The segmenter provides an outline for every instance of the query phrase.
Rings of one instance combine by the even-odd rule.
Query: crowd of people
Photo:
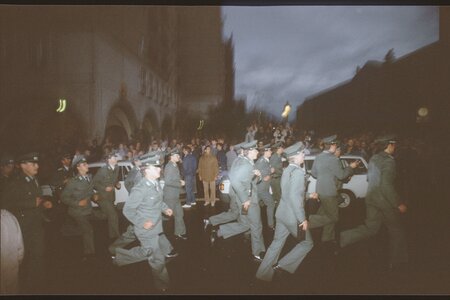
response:
[[[100,146],[94,140],[69,152],[58,153],[60,166],[47,181],[54,187],[55,200],[43,197],[38,180],[39,154],[33,152],[14,157],[3,154],[1,163],[2,237],[2,293],[17,293],[18,264],[20,264],[21,292],[38,292],[41,280],[45,279],[43,211],[54,209],[54,205],[66,205],[65,213],[73,219],[81,233],[83,246],[83,260],[90,260],[95,253],[92,219],[106,220],[111,244],[109,248],[114,264],[121,266],[146,259],[152,269],[155,287],[162,292],[169,288],[169,277],[164,260],[179,255],[168,241],[167,234],[182,240],[188,239],[183,218],[183,210],[197,206],[196,197],[204,196],[204,206],[214,206],[217,200],[216,189],[217,179],[226,172],[230,180],[230,206],[228,210],[204,220],[204,229],[210,233],[209,239],[212,245],[219,239],[244,234],[251,240],[253,258],[261,264],[256,275],[258,279],[271,281],[275,273],[294,273],[313,245],[309,229],[323,227],[321,242],[329,246],[330,251],[337,254],[340,248],[376,233],[383,222],[388,226],[393,246],[390,259],[391,266],[408,261],[403,228],[398,220],[396,212],[405,212],[407,204],[399,200],[409,196],[411,183],[421,160],[427,153],[427,146],[417,139],[405,138],[398,140],[391,136],[380,137],[370,133],[345,137],[318,137],[311,131],[296,133],[289,123],[264,125],[251,124],[241,139],[227,141],[220,137],[207,139],[193,138],[189,140],[153,140],[146,144],[138,141],[114,145],[107,140]],[[338,218],[338,183],[352,175],[357,162],[345,168],[338,162],[337,150],[342,155],[355,155],[364,157],[369,163],[369,187],[366,203],[373,213],[367,216],[365,224],[355,229],[341,233],[334,228]],[[117,164],[121,160],[131,160],[134,166],[124,181],[130,196],[122,211],[130,224],[125,232],[120,232],[117,211],[114,206],[115,189],[120,189]],[[316,193],[305,194],[305,173],[301,167],[307,154],[317,154],[311,173],[317,180]],[[267,206],[267,227],[275,234],[267,252],[262,233],[261,205]],[[298,239],[298,245],[280,260],[279,255],[289,233]],[[5,242],[3,232],[6,227],[23,237],[23,246]],[[161,213],[174,217],[175,228],[173,233],[163,232]],[[320,210],[308,215],[303,204],[307,198],[320,202]],[[101,160],[106,163],[93,177],[89,173],[88,163]],[[24,260],[10,256],[6,246],[24,249]],[[127,250],[122,248],[137,239],[140,246]],[[186,202],[181,206],[180,191],[184,186],[186,190]],[[159,177],[164,177],[164,187],[159,184]],[[92,209],[93,202],[98,203],[99,209]],[[10,261],[17,261],[10,267]],[[412,168],[411,161],[417,162]],[[13,220],[7,221],[10,214]]]

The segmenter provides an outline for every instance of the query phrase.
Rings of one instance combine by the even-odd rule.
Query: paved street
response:
[[[410,212],[403,220],[407,223],[411,262],[409,271],[391,274],[385,272],[387,231],[383,230],[373,239],[350,246],[335,259],[321,250],[320,243],[316,245],[293,276],[265,284],[255,282],[254,277],[258,264],[251,259],[250,244],[241,236],[219,241],[214,247],[209,247],[207,234],[203,232],[202,217],[220,212],[224,203],[219,201],[214,208],[206,207],[199,201],[197,206],[184,210],[189,240],[180,242],[168,236],[180,255],[167,263],[171,281],[170,294],[450,294],[450,262],[448,255],[450,248],[448,234],[443,235],[443,228],[448,228],[448,219],[433,206],[410,205],[419,210]],[[112,265],[107,251],[106,222],[95,222],[97,254],[95,261],[87,264],[80,262],[81,242],[80,237],[63,237],[49,229],[49,255],[50,277],[53,282],[46,293],[52,294],[154,294],[150,268],[146,262],[139,263],[119,268]],[[341,210],[341,225],[343,229],[357,225],[363,221],[365,208],[363,200],[359,199],[354,206]],[[294,244],[294,240],[289,237],[281,255],[287,252]],[[434,206],[448,209],[448,205],[434,198]],[[164,224],[167,231],[173,230],[173,221],[169,220]],[[265,231],[265,241],[267,246],[272,238],[269,232]],[[321,229],[312,231],[316,242]],[[122,230],[127,224],[123,219]]]

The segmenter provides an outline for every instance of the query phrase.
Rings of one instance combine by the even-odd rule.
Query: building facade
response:
[[[0,122],[0,133],[8,142],[26,145],[46,140],[75,139],[79,142],[96,138],[98,142],[108,139],[115,143],[138,139],[165,138],[175,134],[177,112],[194,104],[194,110],[198,98],[202,103],[215,105],[223,100],[225,93],[223,83],[225,58],[221,41],[222,37],[220,7],[208,10],[192,7],[192,13],[185,16],[183,7],[166,6],[0,6],[0,99],[2,107]],[[191,31],[185,29],[196,30],[195,26],[201,27],[194,39]],[[65,99],[65,110],[61,113],[61,103]],[[199,24],[198,17],[205,22]],[[216,44],[208,45],[212,41]]]

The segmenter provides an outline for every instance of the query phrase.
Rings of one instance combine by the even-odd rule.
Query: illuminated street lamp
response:
[[[421,123],[426,121],[428,120],[429,112],[429,111],[427,107],[420,107],[417,112],[417,116],[416,119],[417,123]]]
[[[282,118],[286,120],[287,123],[288,120],[288,116],[291,110],[291,106],[288,101],[287,103],[286,101],[286,103],[283,110],[282,115],[281,113]]]

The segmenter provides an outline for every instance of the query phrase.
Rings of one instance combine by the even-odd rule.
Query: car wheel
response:
[[[356,197],[353,192],[347,189],[342,189],[338,191],[340,196],[343,200],[343,202],[338,205],[341,208],[346,208],[348,207],[355,201]]]

